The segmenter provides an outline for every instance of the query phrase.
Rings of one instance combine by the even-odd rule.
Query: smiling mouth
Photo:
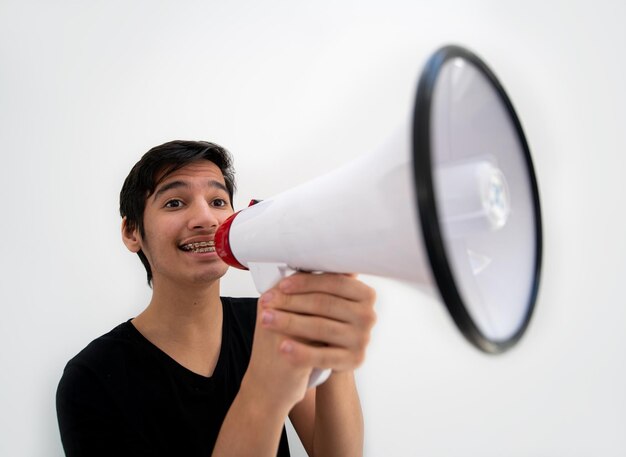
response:
[[[180,249],[187,252],[200,253],[215,252],[215,245],[214,241],[201,241],[203,242],[198,242],[181,245]]]

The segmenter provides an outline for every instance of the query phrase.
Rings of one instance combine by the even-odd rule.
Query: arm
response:
[[[328,381],[314,389],[310,389],[307,393],[305,399],[294,407],[290,414],[290,418],[309,456],[361,456],[363,452],[363,419],[359,399],[352,372],[332,373]]]
[[[241,389],[228,412],[220,430],[213,452],[211,457],[224,457],[228,456],[247,457],[276,457],[280,437],[288,411],[284,406],[271,403],[262,391],[257,391],[252,384],[242,385]]]
[[[284,421],[290,410],[294,425],[310,456],[362,456],[363,440],[363,428],[361,411],[352,371],[363,362],[370,332],[375,320],[373,290],[351,276],[331,274],[297,274],[281,281],[278,286],[262,296],[260,300],[250,363],[239,392],[225,419],[218,437],[213,456],[274,456]],[[308,378],[313,368],[328,368],[335,371],[326,383],[307,391]]]
[[[290,414],[292,422],[310,456],[360,456],[363,452],[363,417],[352,370],[363,362],[370,332],[375,320],[373,308],[375,297],[374,291],[353,277],[342,275],[297,275],[290,279],[282,282],[279,291],[273,291],[271,303],[265,306],[274,314],[274,319],[265,327],[294,338],[294,351],[288,355],[294,363],[308,363],[316,367],[334,369],[333,373],[327,382],[307,392],[303,401],[294,406]]]
[[[285,357],[281,350],[282,337],[264,328],[261,323],[262,314],[260,304],[258,309],[250,362],[243,379],[240,389],[223,422],[213,452],[212,457],[233,456],[275,457],[283,427],[288,414],[294,405],[302,400],[305,394],[311,367],[294,367]]]

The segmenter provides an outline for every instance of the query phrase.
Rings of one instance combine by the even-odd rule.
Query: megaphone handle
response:
[[[272,288],[283,278],[293,275],[297,271],[282,263],[261,263],[249,262],[247,266],[252,276],[257,291],[261,294]],[[331,369],[322,369],[314,368],[309,378],[308,387],[315,387],[325,382],[329,377],[331,373]]]

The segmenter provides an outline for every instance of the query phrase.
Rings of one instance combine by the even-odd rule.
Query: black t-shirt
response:
[[[223,324],[221,350],[213,375],[208,378],[195,373],[183,367],[151,343],[128,321],[92,342],[67,364],[57,390],[57,412],[63,446],[68,457],[79,456],[210,456],[224,418],[238,391],[249,362],[256,317],[256,299],[223,298]],[[287,437],[283,427],[278,453],[279,457],[289,456]]]

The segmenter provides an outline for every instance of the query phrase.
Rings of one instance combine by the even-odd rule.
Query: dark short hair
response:
[[[138,228],[142,237],[145,236],[143,217],[147,199],[153,194],[157,186],[172,173],[189,164],[201,160],[209,160],[219,167],[224,177],[226,188],[232,205],[235,188],[234,172],[231,155],[226,149],[214,143],[203,141],[196,141],[174,140],[150,149],[132,168],[123,185],[120,194],[120,215],[126,218],[126,226],[131,230]],[[152,273],[150,265],[144,253],[141,250],[137,253],[146,270],[148,283],[151,286],[152,278]]]

